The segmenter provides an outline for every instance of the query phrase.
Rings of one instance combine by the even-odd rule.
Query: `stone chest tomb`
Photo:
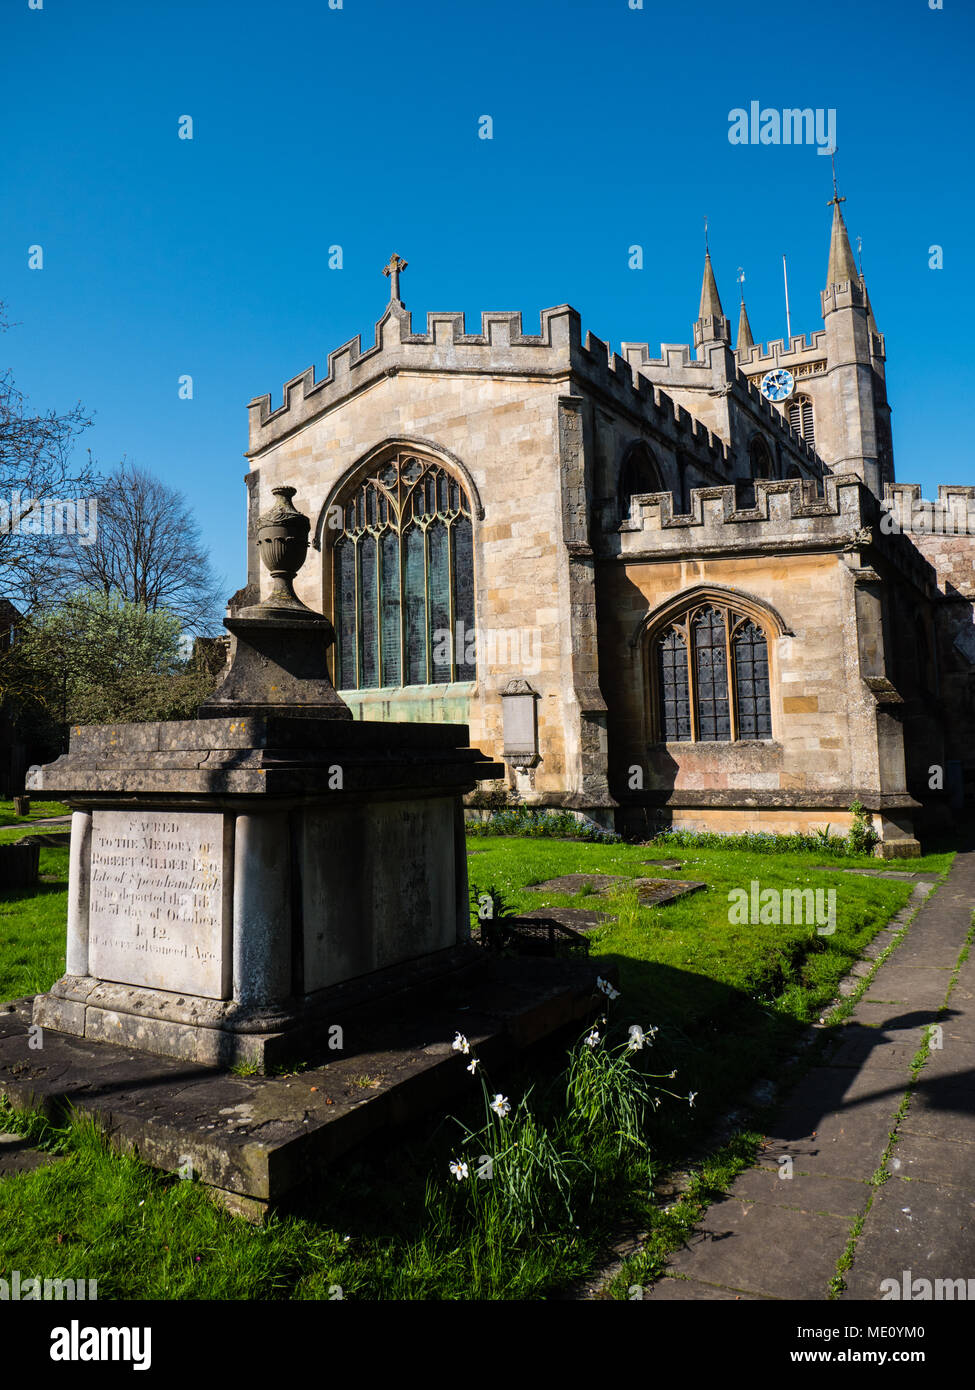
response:
[[[307,548],[309,521],[291,506],[292,488],[278,488],[276,505],[258,522],[258,543],[275,585],[270,597],[227,618],[236,645],[230,670],[196,720],[73,729],[68,754],[31,774],[31,790],[59,796],[73,807],[66,975],[34,1004],[34,1022],[59,1031],[204,1063],[268,1065],[315,1047],[338,1004],[395,988],[404,976],[426,978],[470,964],[468,892],[461,798],[501,770],[469,746],[466,726],[355,721],[332,687],[327,666],[332,624],[296,599],[291,582]]]

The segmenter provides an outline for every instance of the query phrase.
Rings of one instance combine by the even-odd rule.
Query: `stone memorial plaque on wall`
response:
[[[212,998],[228,998],[230,979],[230,923],[232,908],[229,834],[222,813],[94,810],[92,828],[89,943],[89,974],[103,980]]]

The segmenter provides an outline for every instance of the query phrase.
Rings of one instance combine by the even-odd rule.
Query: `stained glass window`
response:
[[[383,463],[375,472],[360,480],[341,505],[344,524],[332,546],[333,614],[337,647],[335,669],[340,690],[471,680],[475,678],[473,536],[469,501],[463,487],[434,461],[404,452]]]
[[[759,740],[772,738],[769,666],[767,638],[762,628],[748,616],[719,604],[705,604],[690,608],[680,621],[674,622],[655,637],[652,645],[657,711],[657,736],[662,742]]]

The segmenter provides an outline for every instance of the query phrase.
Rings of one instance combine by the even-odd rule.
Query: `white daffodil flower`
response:
[[[452,1160],[449,1165],[449,1169],[458,1181],[466,1180],[469,1176],[468,1164],[462,1160]]]
[[[452,1044],[452,1049],[457,1050],[466,1055],[470,1053],[470,1044],[466,1037],[458,1031]]]
[[[628,1046],[629,1050],[640,1050],[644,1047],[646,1039],[646,1035],[643,1029],[638,1025],[633,1024],[629,1028],[629,1039]]]
[[[469,1073],[475,1074],[480,1062],[475,1056],[466,1068]]]
[[[690,1107],[693,1107],[695,1098],[699,1092],[693,1091],[688,1095],[688,1102]]]
[[[510,1113],[511,1107],[510,1102],[502,1094],[498,1093],[492,1102],[490,1108],[496,1111],[499,1116],[504,1117]]]
[[[586,1045],[592,1048],[596,1046],[600,1041],[600,1034],[595,1029],[585,1038]]]
[[[597,977],[596,987],[605,994],[609,1000],[613,1000],[619,997],[620,992],[613,987],[611,983],[601,977]]]

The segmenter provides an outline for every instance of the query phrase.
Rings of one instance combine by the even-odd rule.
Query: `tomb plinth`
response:
[[[34,1005],[34,1021],[46,1027],[178,1057],[228,1065],[246,1060],[262,1067],[309,1048],[340,1002],[394,987],[404,966],[412,977],[462,967],[472,955],[461,796],[500,770],[469,746],[466,726],[389,724],[275,715],[73,729],[68,754],[31,774],[32,790],[67,801],[73,807],[66,975]]]
[[[474,968],[477,952],[471,944],[462,797],[480,782],[504,773],[470,746],[467,726],[355,721],[330,681],[326,655],[335,637],[330,622],[297,599],[291,582],[306,553],[309,522],[290,502],[295,489],[282,487],[258,524],[258,544],[275,586],[266,600],[227,617],[236,644],[230,669],[196,720],[74,728],[66,755],[29,773],[29,788],[72,806],[66,975],[34,1003],[33,1022],[63,1032],[189,1060],[225,1065],[248,1062],[260,1069],[315,1050],[338,1010],[447,972]]]

